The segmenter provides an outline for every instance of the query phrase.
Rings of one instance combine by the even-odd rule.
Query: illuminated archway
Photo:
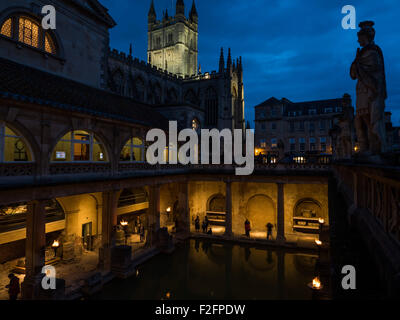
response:
[[[251,222],[251,227],[252,231],[265,232],[266,230],[266,224],[270,223],[276,226],[277,220],[276,207],[274,203],[271,198],[265,195],[261,194],[252,197],[248,200],[246,208],[246,215],[247,219]]]

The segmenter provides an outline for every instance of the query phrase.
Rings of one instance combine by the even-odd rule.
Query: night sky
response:
[[[199,61],[203,72],[217,70],[221,46],[225,48],[225,55],[231,46],[233,57],[243,56],[246,118],[254,128],[254,106],[273,96],[279,99],[284,97],[294,102],[342,97],[345,92],[350,93],[355,106],[355,81],[350,80],[349,69],[358,47],[356,30],[342,30],[341,21],[344,16],[341,12],[342,6],[350,4],[356,7],[357,13],[357,26],[360,21],[367,20],[375,21],[376,36],[375,41],[382,49],[385,57],[388,97],[386,110],[393,113],[392,120],[395,125],[400,125],[400,40],[400,5],[398,0],[353,0],[349,1],[333,0],[195,0],[199,16]],[[111,32],[111,47],[128,53],[129,43],[133,43],[133,56],[146,61],[147,39],[147,15],[151,0],[99,0],[108,9],[118,25]],[[154,0],[158,20],[167,8],[169,15],[175,14],[175,0]],[[187,16],[193,0],[185,0]]]

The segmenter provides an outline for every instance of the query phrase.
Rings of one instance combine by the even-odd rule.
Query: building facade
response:
[[[258,153],[265,153],[278,150],[283,149],[285,153],[300,154],[304,154],[308,152],[332,154],[332,142],[329,132],[344,113],[347,107],[353,112],[350,95],[344,95],[343,98],[327,100],[313,101],[295,103],[284,98],[280,100],[275,98],[271,98],[260,104],[255,107],[255,144],[258,149]]]

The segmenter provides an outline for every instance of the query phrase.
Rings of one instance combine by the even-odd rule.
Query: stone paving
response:
[[[81,257],[75,259],[74,261],[66,263],[61,261],[54,266],[56,270],[56,277],[66,280],[66,295],[78,289],[83,285],[85,279],[89,277],[93,273],[97,271],[98,259],[98,252],[84,251]],[[9,283],[8,275],[16,265],[19,258],[0,265],[0,300],[8,300],[8,289],[4,287]],[[20,283],[22,283],[25,275],[15,275],[20,279]]]

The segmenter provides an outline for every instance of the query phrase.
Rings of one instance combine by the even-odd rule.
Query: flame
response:
[[[322,241],[316,239],[315,242],[318,246],[321,246],[322,245]]]
[[[320,289],[321,287],[321,283],[319,278],[317,277],[313,279],[312,283],[312,287],[315,289]]]
[[[124,220],[123,220],[120,222],[121,226],[127,226],[128,224],[128,222]]]
[[[322,218],[319,218],[319,222],[320,224],[324,224],[325,222],[326,221]]]
[[[166,209],[166,213],[167,211],[168,213],[171,212],[172,208],[171,210],[171,207],[169,207]]]
[[[55,248],[60,246],[60,244],[58,240],[54,240],[53,245],[52,243],[52,247],[54,247]]]
[[[166,298],[169,299],[170,299],[171,295],[170,292],[167,292],[166,294]]]

